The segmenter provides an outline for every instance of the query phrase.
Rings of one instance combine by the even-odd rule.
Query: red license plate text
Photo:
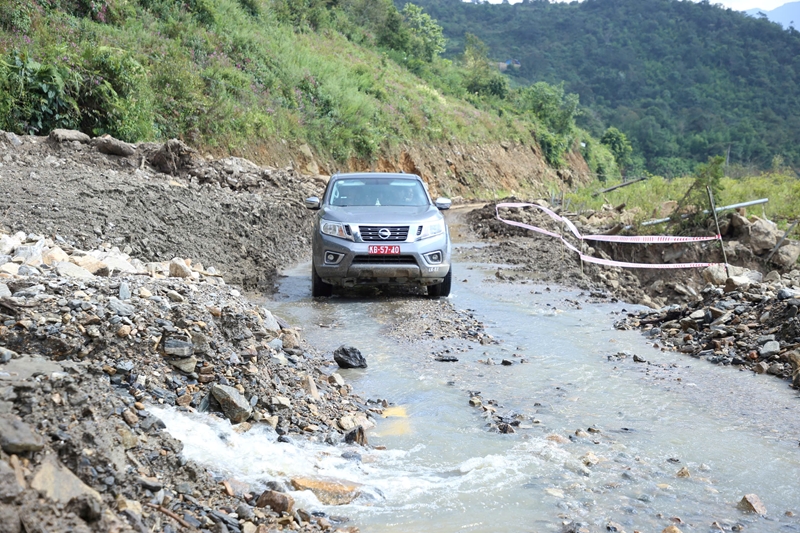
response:
[[[368,253],[372,255],[396,255],[400,254],[400,245],[369,245],[368,249]]]

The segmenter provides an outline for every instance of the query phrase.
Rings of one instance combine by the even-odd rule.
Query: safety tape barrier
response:
[[[499,208],[516,208],[535,207],[548,215],[555,221],[566,225],[570,232],[580,241],[589,240],[598,241],[628,243],[679,243],[721,240],[721,236],[707,237],[642,236],[591,235],[585,236],[581,235],[576,226],[568,219],[560,216],[548,208],[533,203],[500,203],[496,205],[496,218],[509,225],[529,230],[558,239],[569,249],[578,254],[583,261],[598,264],[626,268],[667,269],[700,268],[718,265],[724,266],[724,263],[679,263],[657,264],[624,262],[594,257],[584,254],[576,247],[565,239],[563,235],[521,222],[505,219],[500,216]]]

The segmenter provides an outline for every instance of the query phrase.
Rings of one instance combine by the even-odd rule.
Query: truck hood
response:
[[[443,219],[439,209],[432,205],[425,206],[324,206],[319,213],[322,219],[330,221],[357,224],[372,224],[403,225],[418,224]]]

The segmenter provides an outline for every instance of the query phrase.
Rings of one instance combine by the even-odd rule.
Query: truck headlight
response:
[[[433,237],[439,235],[443,234],[445,229],[445,225],[443,221],[435,222],[424,224],[418,229],[417,236],[416,240],[421,240]]]
[[[321,233],[331,236],[349,240],[353,240],[352,232],[348,225],[338,222],[325,221],[323,220],[320,225]]]

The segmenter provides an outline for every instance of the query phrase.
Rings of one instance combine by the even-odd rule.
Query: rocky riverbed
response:
[[[721,265],[700,269],[654,271],[650,270],[610,268],[580,263],[559,241],[505,224],[496,218],[494,203],[468,214],[469,224],[476,234],[491,244],[465,251],[465,257],[474,257],[512,267],[499,268],[496,274],[497,281],[551,283],[578,286],[597,298],[611,297],[652,307],[654,311],[631,314],[616,323],[618,329],[640,328],[661,349],[674,350],[718,364],[770,374],[792,381],[794,388],[800,388],[800,320],[797,316],[800,302],[800,272],[797,261],[800,254],[800,243],[791,239],[781,240],[782,234],[775,225],[760,217],[748,217],[740,210],[721,217],[721,231],[730,268]],[[717,242],[649,247],[637,257],[619,247],[605,246],[587,249],[587,253],[607,259],[648,262],[722,262],[722,255]],[[605,211],[572,216],[580,232],[597,234],[619,231],[622,225],[630,223],[624,212],[608,207]],[[508,218],[558,232],[551,219],[537,210],[514,208],[503,213]]]
[[[287,444],[298,437],[334,444],[349,442],[365,444],[362,427],[370,427],[372,411],[343,380],[329,354],[318,354],[302,344],[298,330],[280,321],[265,308],[255,306],[211,271],[180,257],[164,263],[143,263],[114,248],[84,251],[36,234],[0,235],[0,251],[11,257],[0,280],[0,418],[2,486],[2,531],[40,531],[72,528],[77,531],[146,530],[174,530],[178,526],[225,531],[264,531],[289,527],[311,531],[332,529],[330,520],[292,508],[291,498],[282,493],[218,478],[181,457],[181,444],[166,433],[160,420],[149,413],[149,406],[172,406],[180,410],[216,413],[244,433],[256,425],[269,425]]]

